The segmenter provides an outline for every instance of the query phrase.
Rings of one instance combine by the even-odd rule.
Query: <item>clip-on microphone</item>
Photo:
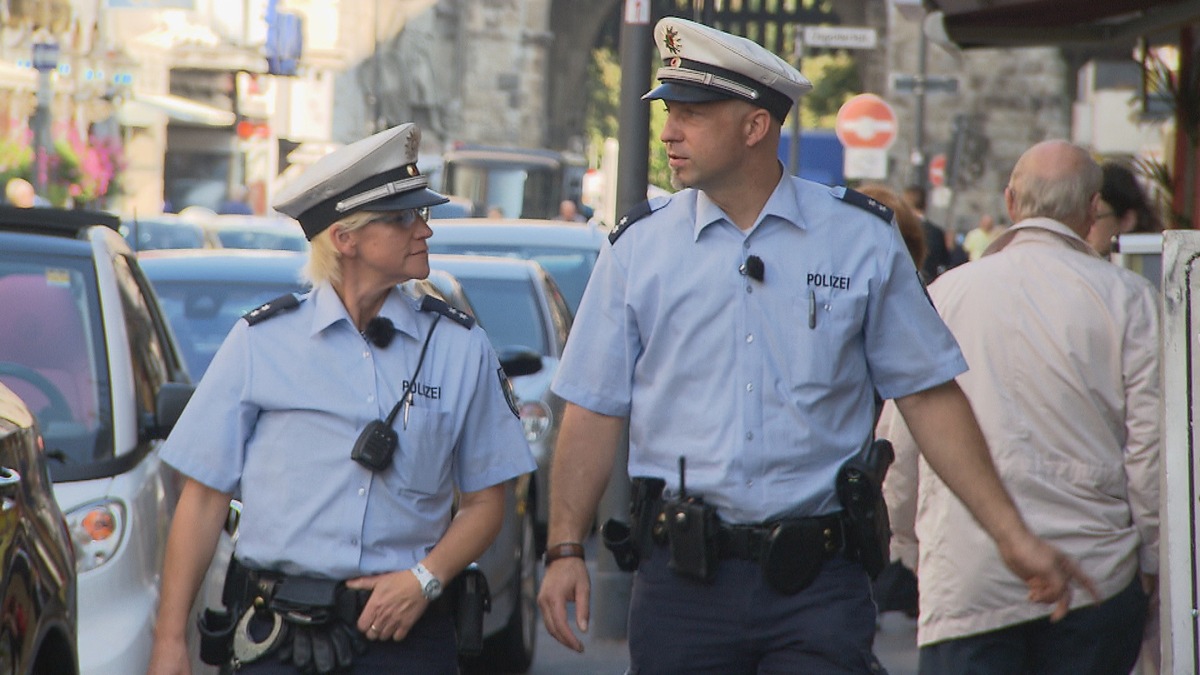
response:
[[[383,348],[387,348],[395,336],[395,330],[394,325],[391,320],[384,317],[375,317],[369,321],[367,327],[362,333],[363,337],[378,347]]]
[[[754,255],[750,255],[739,268],[739,272],[744,276],[748,276],[758,282],[763,282],[765,274],[765,265],[762,259]]]

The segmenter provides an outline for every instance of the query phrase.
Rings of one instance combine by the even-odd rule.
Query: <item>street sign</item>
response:
[[[930,160],[929,169],[929,182],[934,187],[943,187],[945,184],[945,172],[947,159],[945,154],[939,153]]]
[[[953,94],[958,92],[958,79],[954,77],[940,76],[927,76],[923,78],[913,75],[893,73],[891,77],[892,90],[896,93],[912,94],[920,91],[924,93],[946,93]]]
[[[877,45],[877,31],[873,28],[867,28],[840,26],[826,26],[805,26],[803,30],[803,45],[809,47],[860,49],[874,49]]]
[[[887,150],[897,138],[897,118],[891,106],[881,98],[873,94],[860,94],[851,98],[840,108],[836,118],[835,131],[845,148],[874,149]]]

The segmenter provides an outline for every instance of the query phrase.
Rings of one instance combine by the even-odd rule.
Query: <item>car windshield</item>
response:
[[[494,348],[499,349],[521,346],[529,348],[544,356],[551,353],[545,339],[546,331],[531,280],[504,280],[458,276],[459,281],[476,313],[480,324],[487,333]]]
[[[281,295],[302,290],[298,284],[258,283],[243,281],[237,283],[187,282],[152,280],[155,291],[168,318],[192,378],[197,381],[201,378],[221,344],[238,319],[248,312]]]
[[[597,250],[582,248],[522,246],[513,244],[497,244],[437,243],[436,235],[427,242],[431,253],[439,253],[512,257],[537,261],[554,279],[573,314],[577,309],[598,255]]]
[[[113,453],[112,415],[108,372],[95,273],[88,259],[0,252],[0,303],[5,317],[0,322],[0,380],[19,395],[37,417],[53,470],[55,464],[84,463],[109,458]]]
[[[207,246],[203,229],[198,224],[182,221],[138,218],[125,221],[121,227],[122,233],[132,249],[139,251],[161,249],[190,249],[203,248]]]

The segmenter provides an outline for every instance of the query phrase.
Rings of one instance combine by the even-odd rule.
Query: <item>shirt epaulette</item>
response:
[[[886,222],[891,223],[894,217],[893,210],[877,200],[857,191],[848,188],[838,197],[843,201],[867,211],[880,218]]]
[[[623,216],[618,222],[616,227],[609,235],[610,245],[615,243],[629,226],[653,212],[665,204],[667,200],[647,200],[638,204]]]
[[[475,323],[475,319],[466,313],[452,306],[440,299],[430,295],[425,295],[422,299],[420,307],[421,311],[430,311],[438,313],[449,318],[465,328],[469,329],[473,327]]]
[[[290,293],[274,299],[244,314],[242,318],[246,320],[249,325],[253,326],[272,317],[281,312],[296,308],[300,303],[299,299],[294,294]]]

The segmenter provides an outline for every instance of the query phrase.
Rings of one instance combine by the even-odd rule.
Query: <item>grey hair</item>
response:
[[[1103,181],[1103,174],[1100,167],[1083,148],[1071,144],[1075,157],[1070,167],[1047,167],[1045,171],[1035,164],[1037,155],[1022,156],[1013,171],[1009,186],[1013,194],[1014,220],[1038,217],[1048,218],[1070,225],[1080,224],[1088,220],[1093,197],[1099,192]]]

